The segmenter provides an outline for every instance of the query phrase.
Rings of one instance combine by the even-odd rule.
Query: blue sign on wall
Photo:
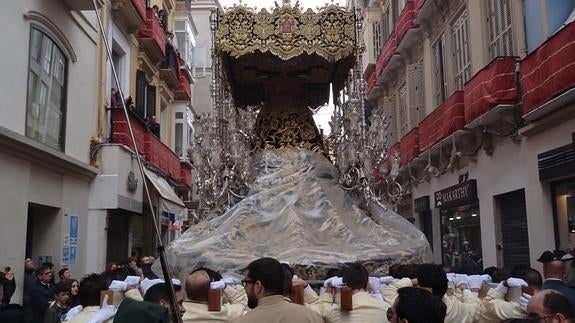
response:
[[[71,215],[70,218],[70,222],[69,235],[70,241],[68,242],[72,245],[77,245],[78,241],[79,220],[79,219],[77,215]]]

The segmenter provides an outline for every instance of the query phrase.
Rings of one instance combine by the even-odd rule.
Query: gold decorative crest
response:
[[[236,6],[225,12],[220,14],[218,21],[217,42],[220,50],[235,58],[258,51],[263,52],[270,52],[283,60],[288,60],[303,53],[316,54],[331,62],[336,62],[348,56],[354,55],[355,47],[355,18],[353,12],[346,11],[333,4],[329,5],[317,13],[310,9],[302,12],[299,7],[293,7],[285,2],[282,6],[274,9],[271,13],[264,8],[258,13],[242,5]]]

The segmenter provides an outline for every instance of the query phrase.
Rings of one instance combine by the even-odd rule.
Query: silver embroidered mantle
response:
[[[345,262],[362,261],[372,274],[386,274],[389,265],[395,263],[423,262],[429,260],[430,248],[425,236],[410,223],[395,213],[374,205],[368,214],[360,209],[355,202],[337,183],[336,171],[332,164],[322,155],[304,149],[290,148],[286,149],[261,151],[253,157],[254,180],[248,196],[223,215],[192,227],[167,247],[168,260],[175,274],[181,274],[203,266],[223,272],[230,271],[240,272],[253,260],[266,256],[290,262],[305,279],[318,278],[327,270]]]

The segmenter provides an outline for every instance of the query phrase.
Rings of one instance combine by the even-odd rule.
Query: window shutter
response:
[[[388,145],[391,146],[398,142],[397,125],[397,119],[396,108],[395,95],[390,97],[385,97],[383,103],[383,112],[389,125],[388,130]]]
[[[155,115],[156,109],[156,87],[151,85],[147,85],[146,109],[146,111],[145,118],[150,116]]]
[[[509,0],[489,0],[488,5],[488,17],[489,39],[489,54],[492,59],[499,56],[511,56],[514,54],[511,16],[511,8]]]
[[[136,105],[136,111],[140,116],[145,117],[146,105],[146,95],[147,83],[144,72],[138,69],[136,76],[136,99],[135,103]]]
[[[397,104],[399,124],[398,123],[399,131],[399,136],[402,137],[407,134],[408,130],[408,110],[407,103],[408,97],[407,92],[407,88],[406,84],[404,84],[398,88],[398,97]]]
[[[407,66],[407,77],[408,95],[410,130],[418,126],[418,125],[425,116],[424,87],[423,62],[418,62],[420,63],[412,64]]]
[[[453,31],[454,50],[453,54],[455,61],[455,80],[456,90],[461,90],[464,84],[469,80],[470,76],[471,61],[470,60],[468,38],[468,16],[467,11],[464,11],[454,23],[452,27]]]

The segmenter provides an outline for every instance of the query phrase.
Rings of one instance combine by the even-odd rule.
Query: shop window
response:
[[[63,52],[52,39],[38,29],[32,28],[30,40],[30,45],[28,79],[27,102],[26,135],[31,138],[58,150],[64,150],[65,116],[66,109],[67,69],[67,59]]]
[[[570,180],[558,182],[553,184],[553,195],[555,206],[556,228],[559,245],[558,248],[565,250],[575,248],[575,178],[570,179]]]
[[[477,205],[452,208],[442,208],[440,212],[441,218],[442,251],[443,263],[444,265],[452,267],[455,272],[470,273],[479,273],[483,270],[481,242],[481,234],[479,210]]]

